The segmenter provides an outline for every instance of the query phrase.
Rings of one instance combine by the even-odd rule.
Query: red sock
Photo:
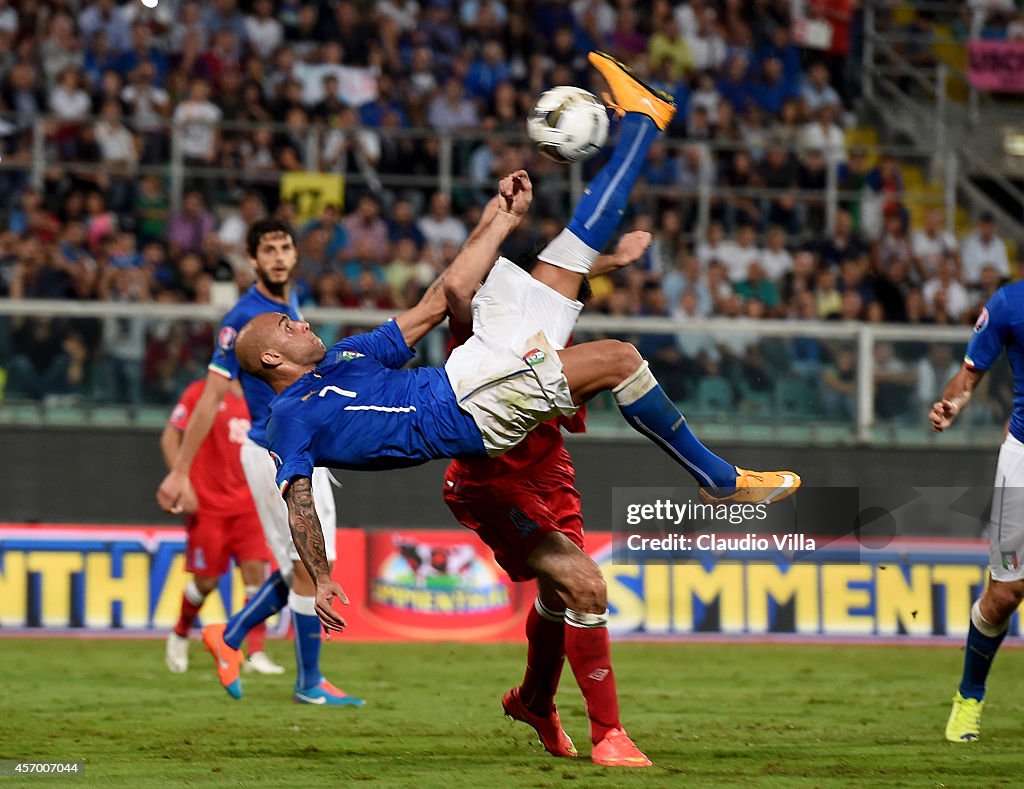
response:
[[[527,668],[520,690],[520,696],[524,704],[531,712],[543,716],[551,712],[565,657],[565,627],[563,614],[546,608],[538,598],[529,612],[526,625],[526,633],[528,640]]]
[[[565,649],[568,660],[585,700],[587,711],[591,724],[591,737],[594,744],[600,742],[611,729],[620,728],[618,699],[610,655],[610,642],[607,626],[607,614],[588,614],[567,610],[565,617]]]
[[[264,619],[254,626],[249,632],[247,636],[247,655],[251,655],[257,652],[263,651],[266,638],[266,622]],[[250,590],[247,587],[245,603],[247,605],[258,587]]]
[[[181,637],[186,638],[196,619],[205,599],[205,595],[197,587],[194,580],[190,580],[183,593],[179,618],[173,629],[176,634]]]

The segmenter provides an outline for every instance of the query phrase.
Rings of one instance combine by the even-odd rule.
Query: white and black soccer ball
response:
[[[609,125],[606,107],[598,98],[588,91],[572,86],[558,86],[542,93],[530,113],[527,123],[527,133],[540,152],[559,163],[567,163],[586,160],[598,152],[607,140]]]

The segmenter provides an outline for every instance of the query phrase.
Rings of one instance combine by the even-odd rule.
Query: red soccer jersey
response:
[[[453,460],[450,467],[460,475],[480,483],[494,479],[508,479],[528,473],[535,474],[552,463],[561,462],[571,468],[571,459],[564,445],[561,427],[572,433],[585,433],[585,408],[581,408],[574,416],[557,418],[541,424],[533,430],[515,447],[499,457],[491,458]],[[451,319],[449,325],[452,337],[449,352],[466,341],[473,333],[470,325]]]
[[[249,413],[244,399],[228,390],[219,408],[218,413],[209,433],[201,445],[191,467],[190,478],[197,496],[200,512],[215,515],[231,515],[247,511],[254,506],[240,459],[240,449],[251,426]],[[205,381],[200,380],[189,385],[183,393],[172,413],[169,423],[172,427],[184,431],[203,390]]]

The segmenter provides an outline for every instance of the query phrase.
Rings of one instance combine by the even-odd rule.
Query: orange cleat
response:
[[[629,67],[604,52],[593,51],[587,56],[590,63],[607,80],[612,96],[604,95],[605,103],[622,114],[626,112],[634,112],[646,115],[652,119],[660,130],[664,131],[673,119],[677,108],[673,96],[649,86],[639,79]]]
[[[714,495],[709,488],[700,488],[698,494],[701,501],[709,504],[732,503],[771,504],[784,500],[793,494],[801,485],[800,476],[791,471],[749,471],[737,467],[736,489],[733,493],[719,497]]]
[[[238,699],[242,698],[242,688],[240,680],[240,670],[244,657],[240,650],[233,649],[224,642],[225,623],[206,626],[202,630],[202,640],[206,650],[210,652],[215,661],[219,681],[229,695],[233,698]]]
[[[603,739],[593,747],[591,758],[594,763],[602,766],[615,767],[648,767],[653,766],[652,761],[640,751],[622,728],[618,728],[608,731]]]
[[[502,706],[507,717],[530,725],[537,733],[543,747],[553,756],[573,758],[577,757],[578,753],[571,739],[561,726],[557,711],[553,708],[549,716],[542,717],[531,712],[527,709],[520,696],[520,688],[516,687],[507,692],[502,699]]]

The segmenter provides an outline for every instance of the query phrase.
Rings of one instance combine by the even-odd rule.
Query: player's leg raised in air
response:
[[[241,644],[252,629],[288,605],[291,612],[296,656],[297,674],[293,699],[297,703],[333,706],[363,706],[364,701],[348,694],[328,681],[320,672],[321,627],[314,608],[315,586],[297,555],[287,523],[287,510],[274,482],[274,463],[265,450],[250,442],[242,446],[242,462],[266,536],[267,542],[280,567],[255,592],[245,606],[233,615],[225,625],[213,625],[203,629],[203,642],[214,658],[222,686],[234,698],[242,698],[242,687],[239,670],[242,664]],[[335,557],[334,534],[335,510],[329,475],[324,469],[316,469],[313,479],[317,510],[325,530],[325,545],[331,562]],[[257,495],[257,491],[265,491],[267,495]]]
[[[609,389],[630,426],[658,445],[699,482],[701,499],[711,503],[728,502],[771,503],[790,496],[801,483],[795,472],[750,472],[728,463],[701,444],[649,370],[648,365],[630,344],[609,340],[564,349],[582,306],[576,299],[580,283],[615,232],[650,146],[676,111],[669,97],[644,85],[623,65],[604,54],[590,53],[590,61],[608,81],[614,105],[623,114],[618,141],[610,159],[586,189],[567,227],[538,256],[539,262],[530,276],[507,260],[499,260],[474,298],[474,330],[478,335],[454,352],[445,367],[460,403],[473,414],[491,454],[499,454],[517,441],[514,420],[500,414],[501,405],[493,401],[509,394],[480,380],[483,357],[490,359],[496,379],[507,373],[495,345],[509,347],[529,366],[546,399],[565,413],[602,390]],[[562,374],[569,381],[570,398],[563,385]]]
[[[962,679],[955,695],[945,731],[945,738],[952,742],[973,742],[980,738],[981,717],[985,702],[986,680],[996,654],[1006,635],[1010,619],[1024,599],[1024,568],[1020,560],[1024,551],[1024,488],[1010,486],[1021,485],[1024,477],[1024,446],[1011,435],[1000,450],[996,478],[1005,484],[995,488],[991,512],[996,521],[988,524],[990,532],[989,583],[971,610],[971,621],[966,641]]]

